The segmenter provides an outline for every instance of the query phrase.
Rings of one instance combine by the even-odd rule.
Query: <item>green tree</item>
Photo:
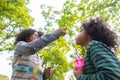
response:
[[[120,18],[119,20],[120,14],[119,16],[120,8],[120,1],[118,0],[67,0],[64,4],[62,10],[58,11],[53,9],[53,7],[52,6],[44,5],[46,4],[41,5],[42,14],[46,22],[46,25],[42,28],[41,29],[47,33],[48,32],[54,30],[54,28],[58,27],[66,28],[68,32],[66,36],[61,38],[55,42],[51,44],[47,47],[40,51],[41,56],[43,59],[44,63],[50,65],[48,66],[53,66],[54,71],[52,79],[49,80],[64,80],[64,73],[65,73],[70,70],[73,66],[72,62],[69,62],[68,59],[72,58],[73,59],[78,55],[84,56],[85,50],[83,47],[78,46],[74,43],[74,39],[77,32],[79,32],[79,30],[80,22],[87,18],[91,17],[92,16],[103,16],[108,23],[110,23],[111,27],[110,28],[115,31],[117,32],[115,33],[119,32],[120,28],[118,27],[120,24]],[[54,27],[52,26],[57,25],[59,26]],[[73,78],[70,78],[70,80],[73,80]],[[70,58],[68,58],[69,56]]]
[[[46,22],[46,25],[43,27],[39,29],[42,30],[46,33],[47,33],[53,30],[57,27],[62,27],[67,29],[67,34],[64,39],[64,37],[60,37],[60,39],[51,44],[39,52],[43,61],[43,67],[48,67],[52,66],[53,68],[53,77],[49,80],[65,80],[65,75],[73,66],[73,61],[67,60],[69,59],[73,59],[77,56],[79,55],[84,56],[85,50],[83,47],[79,46],[76,45],[74,41],[75,36],[79,31],[80,22],[87,18],[88,18],[91,16],[103,16],[108,23],[109,21],[110,25],[112,25],[111,29],[115,31],[116,31],[116,33],[120,31],[120,22],[120,14],[119,16],[120,10],[120,1],[118,0],[66,0],[66,1],[63,6],[62,10],[58,11],[53,9],[51,6],[41,5],[42,14]],[[29,14],[29,9],[25,6],[30,2],[27,0],[1,0],[0,3],[0,12],[1,10],[0,17],[0,51],[9,50],[9,51],[13,50],[13,43],[9,42],[9,40],[11,41],[14,37],[21,29],[26,28],[27,28],[32,25],[33,19]],[[69,80],[73,80],[75,79],[71,76],[70,75]],[[57,25],[59,26],[54,27],[52,26]]]
[[[15,36],[17,32],[24,28],[27,28],[32,25],[33,19],[28,13],[29,13],[29,9],[25,6],[30,2],[27,0],[0,0],[0,12],[1,10],[0,15],[0,46],[1,44],[0,49],[0,51],[7,50],[12,50],[13,48],[13,41],[12,43],[8,41],[11,39]]]

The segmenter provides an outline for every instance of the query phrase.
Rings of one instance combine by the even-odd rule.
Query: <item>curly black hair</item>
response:
[[[19,41],[23,41],[27,42],[27,39],[36,32],[38,31],[35,30],[30,28],[28,29],[23,30],[19,33],[18,33],[16,37],[14,45],[15,44],[16,45]],[[39,37],[43,35],[43,32],[39,31],[38,34]]]
[[[81,27],[85,30],[86,34],[87,34],[93,39],[91,40],[96,40],[101,42],[105,44],[111,48],[115,49],[115,51],[118,47],[118,38],[117,34],[109,29],[110,27],[105,21],[103,18],[104,17],[100,17],[92,18],[93,17],[89,18],[89,19],[82,22],[82,26]]]

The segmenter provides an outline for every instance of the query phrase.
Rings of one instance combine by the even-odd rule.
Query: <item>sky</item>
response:
[[[12,68],[11,65],[8,64],[12,61],[8,60],[9,56],[11,56],[11,54],[6,53],[8,52],[3,52],[1,53],[0,54],[0,74],[6,75],[10,78],[12,72]]]
[[[41,13],[40,9],[40,5],[44,4],[47,5],[53,6],[53,8],[57,10],[61,10],[62,8],[62,6],[65,1],[66,0],[30,0],[30,4],[27,5],[27,7],[32,11],[29,13],[34,19],[34,24],[33,28],[37,29],[38,28],[42,26],[44,26],[44,19],[40,13]],[[13,55],[12,54],[8,54],[8,52],[3,52],[1,53],[0,54],[0,74],[6,75],[10,78],[11,77],[12,69],[11,65],[8,64],[12,61],[8,60],[9,56]]]
[[[29,9],[33,11],[30,12],[30,15],[35,19],[34,22],[34,28],[38,28],[44,26],[45,22],[44,24],[44,19],[40,13],[41,13],[40,6],[40,5],[45,4],[45,5],[54,6],[52,7],[56,10],[61,10],[62,8],[62,6],[65,1],[66,0],[30,0],[30,4],[28,6]]]

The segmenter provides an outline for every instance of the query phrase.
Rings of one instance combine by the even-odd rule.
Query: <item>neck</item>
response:
[[[85,44],[86,49],[87,47],[89,42],[93,41],[92,40],[88,40]]]

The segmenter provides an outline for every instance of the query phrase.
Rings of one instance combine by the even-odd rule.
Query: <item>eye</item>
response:
[[[34,36],[37,37],[38,37],[38,33],[34,33]]]
[[[83,27],[80,27],[80,32],[84,31],[83,30]]]
[[[80,31],[81,32],[84,30],[81,28]]]
[[[34,35],[37,37],[38,37],[38,35]]]
[[[82,32],[81,28],[80,31],[81,32]]]

